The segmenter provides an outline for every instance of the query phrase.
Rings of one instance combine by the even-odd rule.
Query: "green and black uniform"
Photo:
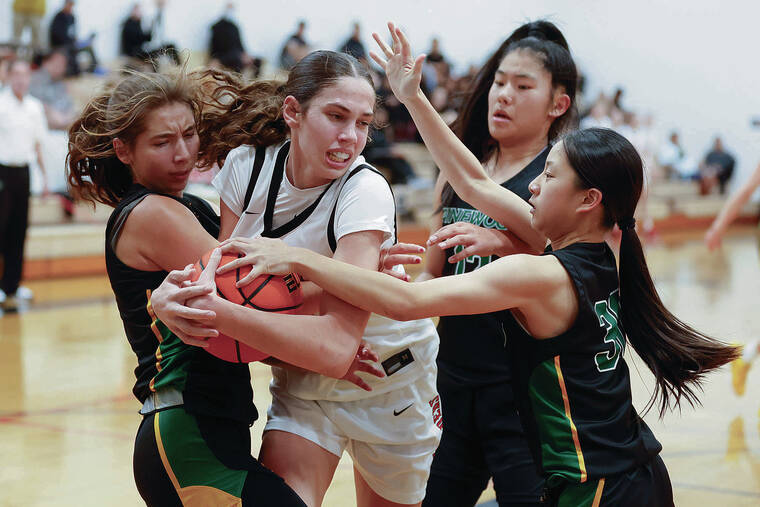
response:
[[[133,462],[135,479],[139,492],[148,505],[304,505],[280,477],[263,467],[250,453],[250,427],[258,416],[254,405],[248,365],[225,362],[207,353],[201,348],[186,345],[155,318],[148,304],[151,291],[158,287],[167,275],[167,271],[144,271],[129,267],[118,259],[114,250],[129,212],[147,196],[155,193],[135,183],[114,210],[107,224],[105,249],[108,274],[128,340],[138,359],[133,393],[143,405],[141,412],[144,417],[137,434]],[[219,235],[219,219],[206,202],[187,193],[181,198],[160,194],[176,200],[192,211],[205,230],[215,238]]]
[[[556,251],[547,250],[544,255],[554,255],[571,277],[579,302],[578,316],[570,329],[558,336],[547,339],[533,339],[508,310],[502,314],[515,376],[513,384],[519,411],[536,463],[546,480],[550,496],[558,506],[642,506],[653,507],[673,505],[672,490],[667,471],[659,455],[661,446],[632,405],[629,370],[623,357],[626,341],[619,317],[620,304],[618,274],[614,255],[605,243],[577,243]]]
[[[499,505],[528,505],[538,503],[543,491],[543,480],[537,473],[515,406],[511,383],[512,373],[505,347],[506,338],[502,329],[499,312],[480,315],[442,316],[438,326],[440,341],[437,385],[443,409],[443,430],[441,442],[435,454],[423,505],[432,507],[449,506],[474,506],[491,477]],[[442,205],[442,225],[458,222],[468,222],[481,227],[505,230],[504,226],[455,195],[451,201]],[[528,186],[543,170],[549,151],[548,145],[525,168],[501,185],[527,201],[530,196]],[[499,257],[494,256],[471,256],[455,264],[445,263],[442,276],[471,272]],[[462,246],[445,250],[446,259],[460,251]]]

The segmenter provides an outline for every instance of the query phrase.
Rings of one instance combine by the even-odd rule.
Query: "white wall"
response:
[[[282,42],[301,17],[308,21],[307,38],[318,48],[335,48],[348,36],[353,19],[362,22],[366,46],[371,47],[370,30],[382,31],[388,18],[407,28],[416,50],[427,50],[431,36],[440,36],[443,51],[463,70],[469,63],[479,63],[510,31],[527,19],[547,17],[559,25],[565,33],[578,63],[587,77],[589,98],[599,90],[610,91],[618,85],[625,87],[625,105],[636,110],[653,112],[663,132],[677,127],[687,149],[694,156],[701,157],[715,133],[721,133],[727,146],[737,155],[741,179],[760,161],[760,132],[749,127],[750,117],[760,114],[760,101],[755,87],[760,81],[755,37],[760,11],[760,3],[737,0],[710,1],[696,0],[579,1],[545,0],[385,0],[378,2],[346,0],[238,1],[238,17],[248,50],[275,62]],[[189,49],[205,50],[209,26],[221,13],[225,0],[168,0],[166,30],[168,38]],[[80,36],[97,31],[96,50],[103,60],[117,56],[120,25],[132,5],[132,0],[77,0],[75,8]],[[11,38],[11,0],[0,0],[0,41]],[[63,0],[48,0],[49,17],[61,6]],[[153,2],[142,1],[146,17],[152,16]]]

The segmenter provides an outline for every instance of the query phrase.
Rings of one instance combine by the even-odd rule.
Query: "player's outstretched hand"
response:
[[[209,259],[209,264],[196,282],[190,282],[194,271],[193,265],[189,265],[183,270],[171,271],[159,287],[151,293],[150,306],[155,316],[186,344],[203,347],[207,347],[206,338],[219,335],[217,331],[207,326],[216,316],[215,312],[205,309],[188,307],[188,301],[205,297],[215,292],[214,271],[218,266],[222,252],[216,248]]]
[[[412,56],[409,42],[403,32],[390,21],[388,27],[394,45],[390,49],[377,33],[373,33],[373,37],[377,43],[383,56],[371,51],[370,55],[384,70],[387,76],[394,95],[403,103],[419,94],[422,74],[422,65],[427,55],[423,54],[416,57]]]
[[[368,361],[378,362],[379,357],[371,348],[371,347],[363,341],[360,345],[352,363],[347,372],[341,379],[346,380],[367,391],[372,391],[371,387],[360,377],[355,373],[359,371],[364,372],[380,378],[385,376],[384,372],[371,364]]]
[[[424,253],[425,248],[416,244],[406,243],[397,243],[389,248],[381,248],[379,266],[378,270],[384,273],[395,277],[404,281],[410,281],[410,277],[408,274],[394,270],[393,268],[398,265],[420,264],[422,260],[420,254]]]
[[[457,222],[442,227],[430,236],[427,242],[428,246],[436,245],[442,250],[459,246],[464,247],[448,259],[448,263],[456,263],[473,255],[484,256],[497,255],[501,257],[517,253],[537,253],[526,243],[522,241],[509,231],[481,227],[465,222]]]
[[[261,238],[229,238],[221,244],[222,253],[230,253],[243,254],[240,258],[230,261],[216,271],[219,274],[251,264],[251,271],[236,283],[236,287],[242,287],[250,283],[262,274],[285,275],[293,272],[290,261],[295,253],[300,249],[286,245],[283,241],[277,239]]]

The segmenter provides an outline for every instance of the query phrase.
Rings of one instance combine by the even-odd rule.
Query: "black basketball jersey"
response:
[[[462,382],[474,384],[486,384],[507,381],[511,378],[509,361],[505,358],[505,336],[498,313],[477,315],[445,316],[440,318],[438,332],[441,339],[438,360],[439,367]],[[447,225],[457,222],[468,222],[483,227],[504,230],[504,226],[455,195],[453,202],[442,208],[442,224]],[[528,165],[501,185],[527,201],[530,197],[528,186],[533,179],[543,171],[549,151],[548,145]],[[445,261],[442,276],[471,272],[499,257],[495,255],[483,257],[471,256],[455,265]],[[446,249],[445,255],[446,259],[462,250],[462,246]]]
[[[107,224],[105,250],[107,271],[128,340],[138,359],[138,365],[135,370],[136,382],[132,391],[140,402],[144,402],[150,392],[168,386],[182,392],[185,406],[188,412],[229,418],[252,424],[258,416],[252,401],[253,396],[248,365],[228,363],[209,354],[202,348],[186,345],[159,322],[155,323],[147,308],[150,292],[159,286],[169,272],[163,271],[143,271],[128,266],[119,260],[115,253],[115,247],[122,227],[132,209],[148,195],[157,193],[135,183],[113,211]],[[207,203],[194,195],[186,194],[181,198],[160,194],[175,199],[192,211],[205,230],[216,238],[219,232],[219,218]]]
[[[566,483],[582,483],[633,469],[649,461],[660,452],[661,446],[632,405],[629,370],[623,357],[626,341],[624,331],[618,317],[620,308],[618,275],[614,255],[606,243],[577,243],[557,251],[548,250],[544,255],[554,255],[568,272],[575,287],[579,303],[578,318],[567,332],[551,339],[533,339],[507,310],[502,313],[514,375],[513,386],[520,416],[539,470],[547,479],[548,486],[553,487]]]

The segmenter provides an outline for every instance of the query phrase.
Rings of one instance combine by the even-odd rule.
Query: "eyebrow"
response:
[[[516,78],[525,78],[533,80],[537,80],[536,76],[528,73],[520,73],[515,75]],[[495,74],[507,75],[509,73],[497,69],[496,73]]]
[[[175,132],[173,130],[171,131],[167,131],[156,133],[149,138],[153,139],[165,137],[169,137],[173,136]],[[193,130],[197,127],[193,124],[194,125],[189,125],[182,130],[183,134],[184,133],[190,130]]]
[[[335,107],[347,113],[351,113],[352,111],[350,109],[343,105],[339,103],[335,102],[330,102],[325,105],[325,107]],[[361,113],[361,116],[374,116],[374,112],[370,111],[368,112]]]

